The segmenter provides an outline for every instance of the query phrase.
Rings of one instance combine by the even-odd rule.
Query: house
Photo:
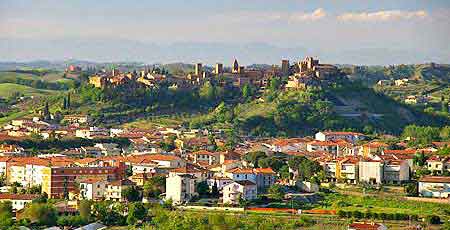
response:
[[[446,172],[444,171],[450,172],[450,157],[446,157],[432,156],[426,162],[427,169],[431,171],[432,172],[436,172],[440,174],[441,173]]]
[[[80,196],[79,199],[96,200],[102,200],[105,196],[105,194],[107,182],[104,178],[98,177],[96,178],[86,178],[79,181]]]
[[[117,180],[107,183],[105,191],[105,199],[108,200],[118,201],[120,202],[126,200],[123,196],[123,191],[128,188],[135,185],[131,180],[125,179],[120,179],[122,180]]]
[[[383,153],[382,152],[383,150],[388,148],[388,145],[384,143],[375,141],[374,141],[362,145],[359,150],[359,155],[363,156],[365,158],[371,157],[377,154]]]
[[[194,152],[189,155],[191,155],[193,159],[193,163],[199,163],[203,162],[209,164],[209,165],[213,165],[219,163],[220,159],[220,153],[218,152],[211,152],[204,150],[199,150],[201,151]]]
[[[347,229],[350,230],[387,230],[387,227],[384,225],[380,223],[367,223],[361,222],[363,223],[355,223],[357,222],[350,224],[349,225]]]
[[[358,169],[358,162],[359,162],[358,158],[350,157],[346,157],[344,158],[337,158],[329,160],[326,160],[321,163],[323,166],[328,180],[333,181],[342,180],[349,183],[357,183],[359,174]]]
[[[233,180],[227,177],[224,177],[217,176],[210,178],[206,180],[209,187],[211,189],[214,187],[212,186],[217,186],[217,189],[220,191],[222,191],[223,187],[233,182]]]
[[[96,137],[110,137],[109,130],[103,128],[95,127],[90,127],[87,129],[77,129],[75,132],[75,136],[78,137],[88,139],[92,139]]]
[[[11,202],[12,206],[12,209],[16,211],[23,209],[26,205],[26,204],[31,203],[33,199],[35,199],[39,197],[39,195],[33,194],[7,194],[3,193],[1,194],[0,195],[0,202],[4,202],[8,201]]]
[[[171,199],[175,204],[180,204],[188,202],[194,197],[198,195],[195,189],[196,184],[195,181],[196,177],[189,174],[177,174],[175,175],[170,175],[166,179],[166,195],[165,199],[167,200]]]
[[[269,187],[275,183],[276,173],[270,168],[235,168],[225,173],[225,175],[232,179],[234,181],[238,181],[247,180],[252,182],[256,184],[258,188],[258,190],[263,190],[268,187]]]
[[[358,162],[359,174],[358,172],[360,182],[364,182],[372,184],[381,184],[383,181],[383,162],[380,160],[363,160]]]
[[[222,191],[223,195],[223,203],[226,204],[237,204],[239,203],[239,199],[250,200],[256,199],[257,195],[257,185],[253,182],[247,180],[244,180],[240,181],[235,181],[224,186]]]
[[[66,122],[70,124],[75,123],[82,124],[86,124],[90,122],[91,120],[89,116],[87,115],[65,115],[62,121]]]
[[[406,86],[408,84],[409,80],[410,79],[404,78],[403,79],[399,79],[395,80],[394,81],[395,86]]]
[[[263,145],[267,146],[271,151],[276,152],[292,152],[305,151],[306,149],[306,144],[310,141],[312,141],[308,138],[290,138],[288,139],[276,139],[270,143],[263,143]]]
[[[0,156],[17,156],[22,155],[26,152],[25,151],[22,147],[15,145],[1,144],[0,147]]]
[[[86,225],[79,228],[74,229],[76,230],[106,230],[107,228],[108,227],[100,223],[92,223],[87,225]]]
[[[122,150],[119,147],[118,149],[118,144],[114,143],[98,143],[93,146],[99,148],[101,151],[102,155],[107,156],[112,156],[121,155]]]
[[[427,101],[428,101],[426,97],[419,95],[418,96],[414,95],[410,95],[406,97],[404,101],[406,105],[407,104],[420,104],[427,103]]]
[[[425,197],[446,198],[450,198],[450,177],[442,176],[426,176],[419,179],[418,185],[418,189],[419,195]]]
[[[384,183],[399,184],[409,181],[410,177],[410,173],[409,175],[410,170],[408,162],[405,160],[388,160],[384,162],[383,169],[383,179]]]
[[[337,132],[325,131],[323,132],[319,132],[315,134],[315,139],[319,141],[328,141],[345,140],[352,143],[353,144],[357,141],[365,139],[365,135],[360,133],[354,132]]]
[[[162,154],[144,154],[142,155],[135,155],[128,157],[124,160],[129,165],[133,166],[137,164],[156,164],[158,168],[172,169],[175,168],[184,167],[186,164],[185,160],[179,157],[174,155]]]
[[[315,141],[308,142],[307,145],[307,151],[310,152],[317,152],[315,151],[326,152],[333,154],[331,155],[337,156],[338,152],[338,146],[335,142],[331,141],[327,141],[313,140]]]

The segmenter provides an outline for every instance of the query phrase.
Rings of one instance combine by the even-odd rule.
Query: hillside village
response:
[[[0,137],[6,144],[0,145],[0,173],[3,177],[0,200],[12,201],[13,209],[19,214],[26,204],[42,194],[49,199],[68,199],[63,204],[66,210],[77,210],[77,201],[86,199],[97,201],[106,200],[124,202],[130,199],[141,199],[146,202],[158,199],[169,201],[175,205],[190,205],[207,196],[213,207],[250,205],[262,194],[271,194],[273,186],[289,194],[317,193],[324,184],[365,184],[373,186],[415,184],[417,192],[411,191],[411,195],[441,199],[450,199],[450,158],[437,153],[450,147],[450,142],[431,142],[424,148],[408,148],[408,139],[394,144],[378,140],[361,133],[336,131],[320,131],[312,137],[280,138],[243,138],[231,149],[225,148],[226,140],[221,130],[185,129],[178,127],[149,130],[142,129],[102,128],[90,126],[89,115],[71,115],[63,118],[71,125],[59,128],[36,118],[32,120],[15,120],[3,127]],[[39,135],[45,140],[76,138],[93,141],[89,145],[66,149],[53,153],[32,153],[21,147],[21,143],[34,135]],[[162,178],[163,182],[158,188],[155,196],[146,190],[146,184],[156,178]],[[317,166],[305,168],[292,162],[298,161]],[[125,140],[128,146],[112,142],[115,138]],[[423,157],[423,168],[417,167],[418,155]],[[428,171],[429,175],[418,175],[424,169]],[[26,196],[29,190],[40,191]],[[138,192],[130,198],[130,190]],[[270,160],[262,161],[257,158]]]
[[[366,196],[366,190],[384,193],[385,188],[393,189],[390,196],[400,192],[395,198],[413,202],[425,202],[447,204],[450,198],[450,142],[449,127],[434,128],[432,139],[419,136],[422,128],[428,133],[427,127],[409,126],[405,127],[416,131],[410,136],[406,135],[397,136],[374,132],[363,132],[340,130],[321,130],[312,135],[285,136],[271,137],[247,134],[229,134],[229,129],[200,125],[197,129],[184,124],[147,127],[133,127],[116,124],[105,124],[96,120],[89,114],[78,113],[71,105],[75,95],[71,92],[62,96],[64,113],[57,111],[46,101],[43,107],[36,107],[31,115],[11,120],[0,128],[0,201],[9,201],[18,220],[28,215],[26,209],[39,199],[53,201],[59,216],[77,216],[85,200],[97,204],[109,204],[141,202],[145,204],[162,204],[167,207],[183,210],[196,210],[200,209],[292,213],[304,213],[337,216],[344,218],[351,217],[354,213],[341,204],[343,200],[333,198],[335,193],[347,195],[354,190],[361,191],[362,196]],[[275,78],[280,81],[280,92],[315,92],[307,90],[333,87],[345,77],[341,69],[329,64],[323,64],[313,57],[308,57],[291,65],[288,60],[281,60],[281,67],[276,66],[260,69],[244,68],[235,59],[230,69],[218,62],[213,69],[206,68],[200,63],[194,64],[194,72],[183,75],[172,74],[162,67],[145,68],[141,71],[99,70],[90,67],[87,72],[91,73],[82,87],[123,92],[132,92],[141,89],[157,89],[164,85],[173,90],[188,90],[197,89],[208,83],[228,89],[241,89],[250,86],[260,92],[265,92]],[[418,221],[422,218],[440,216],[407,211],[397,217],[397,212],[388,214],[393,216],[373,216],[375,220],[391,220],[395,218]],[[64,71],[67,76],[75,77],[83,72],[81,67],[71,65]],[[382,224],[356,222],[348,228],[360,229],[366,225],[384,227]],[[369,209],[359,209],[355,215],[371,215]],[[383,116],[358,111],[359,116]],[[100,219],[101,223],[120,224],[112,220]],[[333,202],[332,206],[323,205],[324,201]],[[124,210],[120,215],[124,218],[129,214]],[[395,84],[408,84],[401,81],[396,80]],[[358,113],[354,112],[345,114],[353,116]],[[389,84],[380,80],[379,85]],[[443,219],[448,213],[440,213]],[[260,96],[257,101],[265,101]]]

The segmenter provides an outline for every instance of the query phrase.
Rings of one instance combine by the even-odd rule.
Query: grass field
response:
[[[10,83],[0,83],[0,97],[8,97],[12,95],[14,94],[12,93],[18,92],[26,96],[45,96],[52,95],[58,92],[59,91],[49,90],[37,89],[30,87],[22,85]]]

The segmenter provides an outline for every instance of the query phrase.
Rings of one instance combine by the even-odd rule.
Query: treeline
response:
[[[84,146],[92,146],[98,143],[117,143],[120,147],[124,147],[130,145],[130,141],[125,138],[97,138],[93,139],[73,138],[66,138],[58,139],[52,138],[48,139],[34,138],[30,138],[18,141],[20,140],[4,140],[3,143],[17,145],[23,148],[27,149],[46,150],[55,149],[64,150],[62,149],[78,148]]]
[[[423,147],[430,146],[432,141],[450,141],[450,126],[438,127],[424,126],[410,125],[405,127],[402,134],[402,138],[408,138],[409,140],[408,144],[411,146]]]
[[[42,80],[38,79],[26,79],[18,77],[17,77],[13,79],[7,78],[0,78],[0,83],[10,83],[28,86],[34,88],[38,89],[55,90],[67,90],[72,88],[76,88],[78,85],[78,83],[74,81],[52,82]]]

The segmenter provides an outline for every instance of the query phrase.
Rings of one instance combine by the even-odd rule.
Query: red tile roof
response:
[[[39,197],[39,195],[35,194],[0,194],[0,200],[31,200],[35,199]]]
[[[444,176],[426,176],[419,179],[419,182],[423,182],[438,183],[450,183],[450,177]]]
[[[362,230],[377,230],[382,225],[375,223],[353,223],[349,225],[349,228],[353,229]]]

